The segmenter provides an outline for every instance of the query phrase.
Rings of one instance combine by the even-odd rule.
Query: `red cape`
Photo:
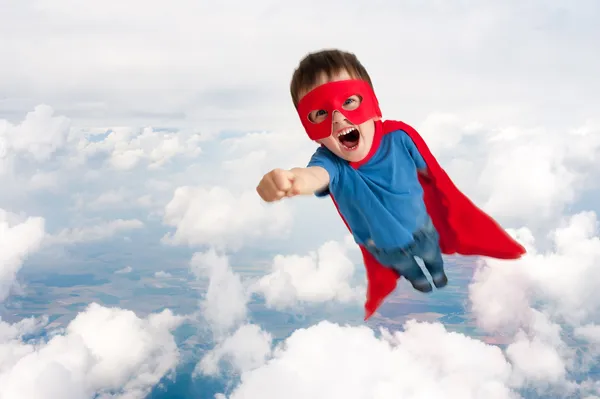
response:
[[[376,130],[373,145],[368,155],[360,162],[350,164],[356,169],[371,158],[378,148],[382,135],[402,129],[412,139],[427,165],[429,177],[418,176],[424,191],[424,199],[427,210],[440,236],[440,246],[443,254],[478,255],[501,259],[516,259],[525,254],[526,249],[508,235],[496,221],[471,202],[454,184],[435,158],[422,138],[415,129],[403,122],[390,120],[376,123]],[[384,300],[395,288],[400,275],[394,270],[383,266],[368,252],[364,246],[360,245],[368,281],[365,308],[365,320],[372,316]],[[349,225],[340,212],[342,219],[351,232]],[[336,201],[331,194],[332,199],[339,213]]]

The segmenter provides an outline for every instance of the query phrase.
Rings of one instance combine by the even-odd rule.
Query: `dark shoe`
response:
[[[446,286],[447,285],[448,279],[445,273],[443,271],[441,274],[437,274],[433,276],[432,275],[432,279],[436,288],[442,288]]]
[[[428,280],[425,277],[424,279],[414,280],[416,281],[411,281],[411,285],[418,291],[426,293],[432,291],[432,287]]]

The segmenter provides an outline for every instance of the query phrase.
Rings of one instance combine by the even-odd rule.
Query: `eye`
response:
[[[354,95],[345,100],[343,107],[346,110],[353,110],[359,107],[362,100],[361,96],[356,95]]]
[[[315,123],[319,123],[325,120],[327,116],[327,111],[323,110],[316,110],[309,113],[308,118],[311,122]]]

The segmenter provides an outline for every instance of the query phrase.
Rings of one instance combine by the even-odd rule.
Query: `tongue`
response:
[[[351,133],[341,136],[340,139],[341,144],[349,148],[351,148],[357,145],[359,141],[359,136],[356,131],[351,132]]]
[[[341,142],[345,147],[351,148],[358,144],[358,135],[354,134],[355,133],[351,133],[339,138]]]

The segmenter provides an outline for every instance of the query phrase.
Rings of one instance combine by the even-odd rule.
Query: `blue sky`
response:
[[[450,398],[558,396],[600,397],[595,381],[600,337],[600,239],[598,230],[600,152],[599,5],[598,1],[477,1],[379,1],[361,5],[338,1],[289,3],[260,0],[252,2],[143,1],[0,0],[0,71],[0,396],[11,398],[89,398],[112,391],[119,398],[143,398],[181,364],[193,364],[196,381],[242,376],[230,385],[226,399],[296,397],[445,397]],[[529,248],[529,255],[517,262],[454,259],[456,277],[441,297],[420,298],[411,317],[414,295],[403,284],[380,317],[366,324],[361,321],[364,281],[360,257],[330,201],[301,197],[275,204],[263,204],[254,190],[262,175],[272,169],[305,165],[316,146],[306,138],[288,95],[292,70],[307,52],[334,46],[355,52],[370,72],[385,118],[402,120],[417,128],[457,185]],[[438,307],[442,301],[465,304],[464,325],[457,325],[449,311]],[[274,351],[274,341],[286,338],[286,344]],[[381,337],[379,325],[390,327]],[[281,327],[288,318],[295,326]]]

